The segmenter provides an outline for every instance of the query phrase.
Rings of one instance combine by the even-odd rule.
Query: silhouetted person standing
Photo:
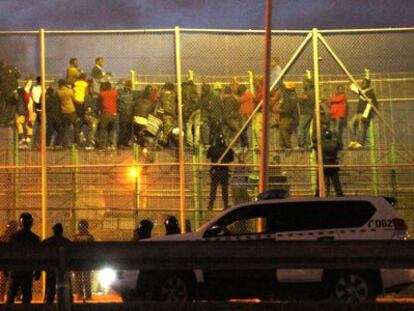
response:
[[[208,209],[212,211],[214,204],[218,185],[221,184],[222,193],[222,197],[224,205],[224,209],[228,208],[228,196],[229,174],[229,166],[213,165],[210,170],[211,182],[210,194],[209,199]],[[220,158],[223,154],[227,148],[223,135],[219,135],[216,139],[215,144],[208,149],[207,154],[207,158],[211,159],[211,163],[217,163]],[[234,153],[231,148],[225,155],[221,163],[231,163],[234,159]]]
[[[53,303],[55,298],[56,290],[56,272],[53,270],[46,272],[46,288],[44,300],[47,303]],[[66,244],[70,242],[69,238],[63,237],[63,227],[61,223],[58,223],[53,226],[53,235],[42,242],[46,244],[53,245],[61,246]]]
[[[75,291],[78,295],[80,297],[84,300],[89,300],[92,298],[91,281],[91,271],[80,271],[74,273],[74,283],[75,281],[74,287]],[[73,241],[76,242],[91,242],[95,241],[94,237],[89,233],[89,224],[87,220],[83,219],[79,221],[78,228],[78,233],[74,236]]]
[[[326,130],[323,135],[321,143],[322,145],[322,149],[324,169],[325,185],[326,185],[327,195],[329,195],[330,189],[330,182],[332,181],[336,194],[336,196],[343,196],[343,194],[339,178],[339,167],[326,167],[325,165],[338,165],[338,153],[341,147],[339,143],[333,136],[331,131]],[[318,187],[315,196],[319,196],[319,189]]]
[[[138,228],[137,227],[134,231],[134,235],[132,239],[132,241],[137,241],[151,237],[152,230],[154,226],[154,224],[151,220],[147,219],[144,219],[140,221]]]
[[[181,233],[177,218],[174,216],[170,215],[165,218],[164,222],[166,233],[166,235],[179,234]]]
[[[13,220],[8,222],[6,229],[3,235],[0,236],[0,242],[5,243],[9,242],[10,239],[12,235],[16,232],[18,228],[18,225],[17,221]],[[8,275],[7,271],[2,271],[4,272],[0,272],[0,300],[3,301],[5,296],[6,292],[7,279]]]
[[[40,277],[40,271],[25,270],[23,271],[12,271],[9,276],[9,288],[7,298],[7,303],[13,304],[17,294],[21,289],[23,303],[30,303],[32,299],[32,295],[33,279],[38,280]],[[35,234],[31,231],[33,223],[33,216],[29,213],[22,213],[20,217],[20,230],[19,230],[11,236],[9,243],[18,243],[20,244],[31,245],[40,243],[40,238]]]

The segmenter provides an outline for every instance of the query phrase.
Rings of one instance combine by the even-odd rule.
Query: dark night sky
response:
[[[25,30],[42,28],[51,29],[122,29],[145,28],[171,28],[177,25],[181,27],[196,28],[249,29],[263,29],[264,0],[0,0],[0,30]],[[273,29],[310,29],[314,27],[323,29],[342,28],[404,27],[414,26],[413,18],[414,14],[414,0],[273,0]]]

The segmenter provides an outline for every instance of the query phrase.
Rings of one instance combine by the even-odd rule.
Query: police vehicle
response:
[[[253,240],[273,238],[278,241],[298,240],[399,240],[408,238],[407,227],[403,219],[398,216],[393,206],[395,201],[389,198],[373,196],[359,196],[316,198],[293,198],[277,199],[264,195],[256,201],[242,204],[226,210],[194,232],[181,235],[166,236],[155,240],[201,240],[205,239],[226,240]],[[385,292],[398,292],[412,284],[414,280],[414,270],[409,269],[349,270],[344,271],[315,269],[279,269],[270,271],[209,271],[205,270],[160,272],[140,271],[124,271],[118,275],[111,286],[126,299],[133,297],[169,301],[182,301],[202,298],[219,299],[254,297],[266,299],[273,297],[275,293],[312,293],[312,297],[317,296],[329,297],[346,302],[360,302],[372,299]],[[257,230],[259,219],[263,225],[262,233]]]

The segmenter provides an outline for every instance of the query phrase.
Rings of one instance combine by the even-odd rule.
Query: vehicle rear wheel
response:
[[[339,301],[346,303],[358,303],[363,302],[374,299],[376,295],[376,291],[375,282],[369,277],[371,276],[356,272],[350,272],[346,273],[343,273],[334,278],[331,284],[331,297]]]
[[[190,287],[190,283],[188,279],[183,275],[177,274],[173,274],[162,278],[159,284],[157,291],[158,300],[170,302],[183,302],[191,300],[191,293],[192,289]]]

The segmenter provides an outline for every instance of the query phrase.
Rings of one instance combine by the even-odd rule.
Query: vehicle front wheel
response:
[[[346,303],[359,303],[375,299],[377,293],[375,283],[371,277],[362,273],[354,272],[350,272],[346,273],[342,273],[331,279],[330,285],[331,293],[331,298]]]

